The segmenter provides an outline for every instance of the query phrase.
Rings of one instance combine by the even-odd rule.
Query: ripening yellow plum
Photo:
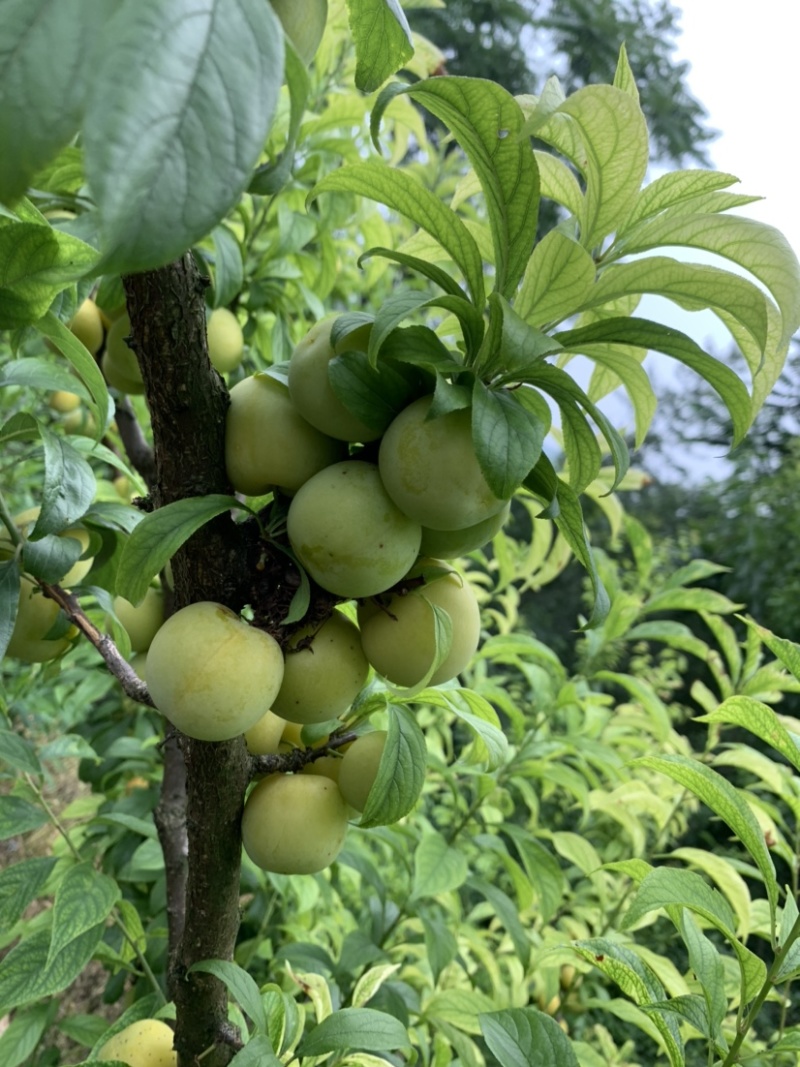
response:
[[[271,0],[272,6],[282,24],[284,31],[300,57],[306,65],[310,64],[320,44],[327,20],[327,0]]]
[[[287,721],[275,714],[272,710],[268,710],[250,729],[243,731],[247,748],[252,756],[277,754]]]
[[[479,523],[460,530],[434,530],[423,526],[420,550],[421,555],[441,559],[454,559],[486,545],[505,524],[510,514],[510,501],[500,511]]]
[[[244,338],[241,326],[235,314],[225,307],[215,308],[209,318],[207,325],[207,341],[209,358],[212,364],[219,373],[228,373],[238,367],[242,361],[244,349]]]
[[[317,472],[342,459],[346,452],[346,446],[312,427],[298,412],[292,403],[286,386],[268,374],[258,373],[236,384],[230,391],[230,404],[226,418],[225,454],[228,477],[236,490],[247,495],[261,495],[276,487],[292,493],[296,491]]]
[[[369,665],[362,649],[358,628],[340,613],[335,611],[320,627],[304,627],[293,635],[286,650],[283,682],[273,705],[275,712],[290,722],[304,724],[323,722],[337,717],[347,710],[366,682],[369,672]]]
[[[495,496],[484,478],[472,443],[471,410],[460,409],[431,419],[426,419],[433,397],[427,396],[413,402],[394,419],[381,441],[379,456],[380,474],[389,495],[398,507],[422,526],[437,530],[459,530],[482,522],[502,509],[506,502]]]
[[[197,602],[176,612],[158,630],[148,650],[147,669],[148,687],[157,708],[180,730],[192,738],[205,741],[228,741],[254,726],[272,706],[283,678],[283,656],[279,645],[269,634],[243,621],[227,607],[213,602]]]
[[[164,1021],[152,1019],[142,1019],[130,1024],[107,1041],[98,1052],[98,1059],[108,1061],[117,1060],[131,1067],[177,1067],[177,1053],[173,1047],[174,1034],[170,1027]]]
[[[328,364],[339,352],[347,350],[366,351],[370,330],[359,329],[349,336],[334,350],[329,337],[337,315],[317,322],[294,349],[290,359],[288,377],[290,394],[295,407],[309,423],[330,436],[347,442],[370,442],[381,436],[382,430],[371,427],[349,411],[335,394],[328,375]]]
[[[246,800],[241,824],[243,845],[250,859],[264,870],[284,874],[311,874],[322,870],[333,862],[343,846],[348,826],[349,810],[335,782],[325,776],[306,774],[273,774],[264,779],[255,786]]]
[[[411,573],[411,577],[423,567],[439,566],[448,572],[402,595],[393,595],[371,601],[359,606],[358,614],[362,645],[368,660],[378,673],[399,686],[412,687],[422,681],[434,662],[435,648],[433,604],[447,612],[452,623],[452,643],[449,653],[433,674],[428,684],[437,685],[454,677],[465,668],[477,649],[480,638],[480,613],[478,603],[469,583],[454,569],[439,560],[420,560]]]
[[[376,779],[380,762],[388,735],[386,731],[381,730],[368,733],[359,737],[350,745],[341,762],[338,781],[340,791],[347,802],[359,812],[363,812],[370,792]]]
[[[368,597],[388,589],[405,575],[417,557],[421,536],[421,527],[397,508],[386,493],[376,465],[362,461],[347,461],[325,468],[303,485],[291,503],[287,518],[287,531],[291,545],[302,565],[321,587],[340,596],[351,598]]]
[[[100,312],[93,300],[86,298],[77,310],[71,320],[66,324],[73,334],[88,350],[92,355],[96,355],[102,345],[104,333],[103,323]]]
[[[164,594],[162,589],[153,586],[148,589],[142,602],[135,606],[121,596],[114,597],[114,610],[118,619],[129,635],[132,652],[143,652],[147,651],[156,633],[164,622]]]
[[[80,559],[76,561],[66,574],[59,579],[59,584],[67,588],[80,583],[90,570],[93,563],[93,557],[86,559]],[[14,522],[17,527],[25,536],[29,536],[35,525],[41,510],[40,506],[35,506],[20,513],[14,517]],[[90,534],[84,527],[74,526],[60,533],[60,537],[71,537],[80,543],[82,550],[82,554],[86,552],[90,543]]]
[[[56,390],[50,394],[48,401],[51,408],[59,413],[64,414],[75,410],[81,406],[82,401],[79,395],[69,391],[61,390]]]
[[[19,602],[13,631],[5,655],[27,663],[44,662],[52,659],[59,655],[69,647],[70,642],[68,638],[46,639],[46,636],[53,627],[59,614],[59,608],[55,601],[43,595],[36,584],[23,574],[21,578]]]
[[[144,394],[144,385],[136,355],[124,339],[131,334],[131,324],[126,312],[112,324],[107,337],[106,348],[101,361],[101,367],[109,385],[123,392],[134,395]]]

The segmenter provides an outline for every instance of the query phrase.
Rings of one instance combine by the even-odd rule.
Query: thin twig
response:
[[[146,685],[138,676],[121,654],[111,638],[99,630],[84,612],[75,596],[58,585],[41,581],[37,582],[45,595],[56,602],[68,618],[100,653],[109,670],[119,681],[126,694],[135,701],[151,707],[155,706]]]
[[[357,734],[348,732],[330,738],[325,744],[315,748],[296,748],[292,752],[270,755],[254,756],[251,761],[251,777],[255,778],[278,772],[283,773],[299,773],[304,766],[356,740]]]

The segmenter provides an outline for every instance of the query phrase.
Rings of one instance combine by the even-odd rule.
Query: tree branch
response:
[[[56,602],[68,618],[100,653],[110,671],[120,682],[125,693],[136,702],[152,707],[154,704],[146,685],[138,676],[121,654],[111,638],[100,631],[84,613],[76,596],[65,590],[59,585],[37,581],[45,595]]]
[[[133,409],[127,397],[120,397],[116,399],[115,410],[115,421],[128,459],[131,465],[141,476],[150,488],[155,480],[156,469],[154,452],[147,441]]]

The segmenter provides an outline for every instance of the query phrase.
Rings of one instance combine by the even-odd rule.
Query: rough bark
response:
[[[169,870],[168,903],[173,951],[169,985],[177,1007],[176,1045],[182,1066],[224,1067],[234,1054],[227,1023],[227,991],[210,975],[189,972],[193,964],[207,958],[231,959],[239,923],[240,819],[250,766],[242,738],[220,743],[199,742],[182,736],[166,745],[165,787],[157,820]],[[190,255],[164,268],[125,278],[132,344],[141,368],[154,436],[155,464],[152,498],[155,508],[186,497],[230,492],[224,464],[224,423],[229,394],[207,358],[202,280]],[[248,594],[247,553],[242,530],[227,516],[222,516],[200,529],[172,559],[175,609],[194,601],[213,600],[239,610]],[[186,785],[185,840],[182,808],[181,751],[185,761]],[[183,858],[184,839],[188,847],[188,868]]]

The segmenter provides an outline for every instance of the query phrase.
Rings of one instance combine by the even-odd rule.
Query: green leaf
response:
[[[62,991],[79,975],[91,958],[103,935],[105,927],[104,923],[85,932],[71,942],[54,958],[49,958],[50,931],[40,930],[18,944],[5,956],[0,974],[0,1015],[4,1015],[13,1008]]]
[[[768,323],[767,299],[761,290],[750,281],[727,270],[707,265],[681,262],[673,258],[664,256],[643,257],[633,262],[610,265],[600,273],[596,283],[581,303],[573,306],[575,311],[610,303],[630,294],[648,294],[665,297],[687,310],[720,309],[729,313],[744,326],[762,350],[766,347]]]
[[[0,371],[0,387],[9,386],[24,386],[41,390],[64,390],[74,392],[87,401],[90,395],[68,368],[57,364],[54,360],[41,357],[31,357],[9,361]]]
[[[0,15],[3,31],[0,47],[0,201],[9,204],[24,193],[32,178],[76,134],[92,70],[91,51],[94,38],[103,18],[103,6],[95,0],[1,0]]]
[[[670,245],[696,248],[715,253],[738,264],[760,280],[776,300],[782,316],[781,339],[785,344],[800,325],[800,264],[785,237],[776,229],[751,219],[736,216],[699,214],[657,217],[628,232],[621,243],[620,251],[628,255]]]
[[[785,728],[772,708],[761,702],[746,696],[737,695],[727,699],[712,713],[697,717],[697,721],[728,724],[742,727],[757,736],[785,758],[796,770],[800,771],[800,744]]]
[[[230,1062],[229,1067],[281,1067],[281,1062],[276,1056],[269,1038],[264,1034],[256,1034],[247,1043],[234,1057]]]
[[[283,77],[283,33],[271,6],[259,0],[141,0],[121,5],[113,17],[102,19],[102,32],[84,126],[86,177],[100,212],[104,272],[132,272],[159,266],[178,256],[214,228],[247,187],[268,133]]]
[[[457,282],[443,269],[417,256],[381,247],[375,247],[369,249],[359,257],[358,263],[360,267],[363,261],[373,256],[379,256],[398,263],[418,273],[432,281],[445,292],[458,297],[463,297],[463,292]]]
[[[421,393],[421,376],[412,370],[387,359],[380,359],[377,368],[371,364],[366,351],[343,351],[328,362],[328,376],[335,394],[348,410],[374,429],[383,432],[400,412]]]
[[[720,892],[709,886],[701,876],[690,871],[663,867],[652,870],[639,886],[635,897],[623,918],[622,929],[628,929],[649,912],[672,905],[680,905],[688,908],[716,927],[730,941],[735,940],[735,917],[731,908]]]
[[[426,910],[420,909],[420,919],[423,925],[427,958],[427,963],[433,974],[434,982],[438,983],[439,976],[442,972],[454,959],[458,951],[458,944],[455,937],[446,924],[441,915]]]
[[[476,378],[472,395],[472,436],[476,454],[485,478],[495,496],[501,499],[509,499],[538,461],[548,426],[517,398],[516,393],[503,389],[492,389]]]
[[[625,225],[619,232],[620,237],[643,219],[651,218],[671,208],[682,207],[686,212],[691,212],[693,203],[710,193],[738,183],[739,179],[728,173],[705,170],[693,170],[690,169],[670,172],[659,177],[641,190],[635,206]]]
[[[13,632],[19,603],[20,587],[20,572],[17,559],[13,558],[4,562],[0,562],[0,661],[4,657]],[[0,527],[0,537],[4,531],[4,527]]]
[[[463,722],[467,725],[475,736],[473,761],[485,763],[488,770],[492,770],[506,763],[509,750],[508,741],[495,710],[484,697],[470,689],[443,689],[444,704]],[[430,702],[432,698],[430,690],[420,695],[420,699]]]
[[[638,448],[645,439],[657,407],[657,400],[649,379],[636,356],[628,353],[621,347],[597,345],[582,346],[582,354],[597,363],[588,392],[589,398],[595,403],[619,384],[624,388],[633,406],[636,430],[634,445]],[[598,371],[604,372],[602,380],[598,380]]]
[[[490,372],[500,374],[510,382],[524,376],[526,370],[546,357],[561,351],[561,345],[549,335],[524,321],[510,304],[494,292],[489,299],[491,316],[490,331],[484,344],[488,356],[481,356],[478,362],[484,377],[488,377]],[[501,327],[498,332],[495,323],[496,318],[500,320]],[[487,338],[491,338],[492,352]]]
[[[349,23],[356,51],[356,64],[355,85],[363,92],[369,93],[379,88],[387,78],[400,69],[415,53],[410,29],[404,13],[397,0],[347,0]]]
[[[23,565],[25,572],[45,582],[56,582],[66,574],[83,553],[83,546],[76,538],[47,535],[37,541],[29,540],[25,542],[22,553]]]
[[[517,957],[526,968],[529,964],[531,948],[531,938],[519,917],[517,906],[506,893],[499,888],[481,879],[471,877],[466,884],[471,888],[481,894],[491,905],[492,909],[507,931],[513,943]]]
[[[57,435],[41,427],[40,431],[44,450],[45,473],[41,509],[31,536],[37,538],[49,533],[59,533],[83,516],[93,501],[96,491],[96,482],[94,473],[88,463],[64,436]]]
[[[438,895],[459,888],[466,881],[468,874],[467,860],[465,854],[459,849],[448,844],[446,838],[438,832],[432,830],[424,832],[414,854],[414,872],[411,899],[417,900]]]
[[[241,505],[235,498],[217,494],[188,498],[171,503],[145,516],[133,531],[125,544],[120,557],[116,581],[117,593],[135,605],[142,600],[153,577],[161,571],[171,557],[195,531],[219,515]]]
[[[649,598],[642,607],[642,615],[658,611],[674,611],[681,610],[725,615],[732,613],[742,606],[731,601],[725,596],[711,589],[692,587],[688,588],[683,587],[675,589],[666,588]]]
[[[535,151],[534,156],[539,167],[542,196],[553,200],[564,207],[569,213],[577,218],[581,215],[583,207],[583,193],[574,172],[565,163],[550,152]]]
[[[30,903],[36,899],[53,870],[57,861],[55,857],[35,857],[13,864],[0,872],[0,929],[7,930],[14,926]]]
[[[55,1005],[51,1003],[43,1003],[32,1007],[25,1012],[17,1012],[0,1037],[0,1061],[4,1067],[20,1067],[34,1052],[45,1030],[52,1022],[55,1011]]]
[[[577,309],[587,306],[586,302],[594,292],[596,266],[592,257],[578,242],[556,229],[547,234],[536,246],[526,268],[514,305],[517,314],[532,324],[540,326],[550,322],[556,322],[575,313]]]
[[[359,1049],[367,1051],[396,1051],[409,1047],[409,1039],[405,1028],[398,1019],[383,1012],[367,1008],[345,1008],[331,1014],[308,1033],[296,1051],[300,1056],[318,1056],[350,1049]]]
[[[537,137],[551,144],[568,157],[585,179],[586,189],[579,215],[581,245],[590,250],[599,245],[606,236],[623,224],[634,207],[649,161],[649,147],[646,123],[637,100],[623,90],[607,85],[589,85],[567,97],[550,121],[536,130]],[[565,116],[575,124],[578,136],[572,131],[563,129]]]
[[[678,331],[647,320],[623,317],[603,320],[584,327],[554,335],[565,351],[580,353],[585,345],[604,344],[618,344],[659,351],[671,356],[700,374],[718,394],[725,404],[733,422],[734,436],[733,444],[739,443],[748,429],[751,419],[750,398],[741,380],[729,367],[705,353],[692,339]]]
[[[614,489],[624,476],[629,466],[630,459],[627,447],[622,437],[606,417],[573,379],[560,368],[547,363],[539,363],[525,374],[527,380],[553,397],[565,416],[572,412],[574,417],[582,419],[579,412],[575,412],[575,404],[579,405],[590,415],[607,442],[615,466],[615,480],[610,488]],[[570,467],[570,483],[575,488],[583,489],[588,482],[582,485],[580,483],[586,474],[581,467],[581,480],[573,480],[573,458],[570,452],[565,426],[565,449]],[[597,475],[596,469],[590,481]],[[575,420],[571,424],[575,430]]]
[[[395,823],[413,809],[424,785],[427,753],[424,735],[416,720],[406,707],[391,703],[389,707],[389,719],[387,737],[381,757],[376,778],[368,797],[359,825],[364,828]]]
[[[727,1014],[727,998],[725,990],[725,972],[723,960],[717,948],[709,938],[703,933],[691,912],[683,911],[679,915],[678,926],[688,950],[690,967],[696,976],[702,990],[706,1004],[710,1030],[713,1035],[721,1035],[722,1024]]]
[[[4,762],[19,771],[37,776],[42,774],[43,770],[32,744],[12,730],[0,728],[0,762]]]
[[[482,308],[484,301],[483,266],[477,244],[467,228],[457,215],[444,205],[438,197],[408,173],[376,161],[371,161],[344,166],[328,174],[316,184],[309,194],[308,201],[316,199],[321,193],[335,191],[354,193],[379,202],[401,213],[436,239],[447,251],[455,264],[461,269],[476,307]]]
[[[212,974],[224,984],[237,1004],[244,1010],[260,1033],[267,1034],[267,1017],[258,986],[252,976],[236,963],[222,960],[207,960],[192,964],[188,973],[199,972]]]
[[[692,792],[718,815],[737,836],[756,864],[762,876],[769,901],[771,915],[774,924],[777,909],[778,887],[772,859],[757,821],[740,792],[718,773],[695,760],[676,754],[664,756],[645,756],[634,760],[632,765],[645,766],[666,775]]]
[[[95,262],[97,254],[91,247],[78,239],[48,226],[27,222],[0,227],[0,329],[12,329],[33,324],[46,313],[55,296],[73,280],[86,272]]]
[[[504,89],[495,83],[481,79],[450,76],[446,78],[432,78],[418,82],[406,90],[411,97],[440,119],[453,133],[469,159],[483,189],[495,253],[495,291],[509,298],[515,291],[533,250],[538,219],[539,189],[538,167],[527,138],[522,136],[524,119],[519,103]],[[381,107],[380,99],[375,110],[379,115]]]
[[[643,1010],[649,1013],[661,1012],[666,1014],[671,1013],[677,1016],[683,1021],[687,1022],[706,1038],[711,1037],[707,1004],[703,997],[696,994],[673,996],[670,1000],[643,1006]]]
[[[48,816],[43,810],[20,797],[12,795],[0,795],[0,841],[37,829],[48,822]]]
[[[787,639],[776,636],[773,632],[748,618],[742,618],[748,627],[757,634],[759,638],[773,653],[787,669],[796,680],[800,681],[800,645]]]
[[[663,1002],[666,998],[664,988],[652,969],[630,949],[623,945],[603,938],[573,942],[573,946],[581,956],[617,984],[624,993],[640,1006]],[[683,1044],[676,1019],[671,1016],[655,1015],[652,1020],[660,1033],[672,1067],[684,1067]]]
[[[213,308],[226,307],[238,296],[243,286],[243,271],[242,252],[238,241],[229,228],[221,225],[214,228],[211,234],[214,248],[214,263],[213,278],[214,282],[213,299]]]
[[[84,862],[70,868],[59,885],[55,897],[53,909],[53,925],[47,961],[47,967],[74,941],[90,930],[102,927],[120,897],[120,890],[113,879],[94,869],[90,863]]]
[[[559,506],[558,514],[554,516],[554,521],[575,555],[585,567],[591,582],[594,599],[590,618],[587,624],[589,628],[601,625],[610,610],[610,601],[599,574],[589,541],[578,496],[571,487],[559,479],[557,491],[557,498]]]
[[[580,1067],[569,1039],[554,1019],[532,1008],[514,1008],[489,1014],[479,1014],[480,1028],[487,1045],[500,1067]]]
[[[70,363],[88,392],[92,401],[92,409],[97,424],[96,437],[98,441],[105,431],[111,406],[111,402],[105,380],[94,358],[77,338],[51,311],[36,322],[36,328],[49,338]]]
[[[285,36],[285,78],[290,100],[290,117],[286,146],[276,159],[257,168],[247,190],[257,195],[273,195],[280,191],[290,178],[294,161],[296,145],[310,91],[310,80],[306,65],[296,52],[288,36]]]

